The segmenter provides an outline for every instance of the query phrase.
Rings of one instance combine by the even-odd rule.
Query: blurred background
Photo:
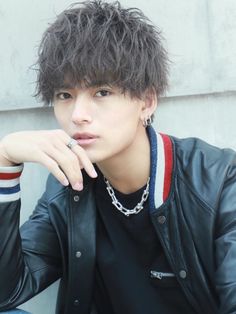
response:
[[[124,7],[138,7],[163,31],[172,64],[170,75],[170,88],[167,94],[160,99],[154,122],[155,128],[159,131],[180,137],[197,136],[214,145],[236,149],[236,0],[180,0],[176,1],[168,0],[120,0]],[[52,129],[57,127],[52,108],[46,108],[33,97],[35,85],[35,73],[32,69],[32,65],[36,62],[38,46],[43,32],[56,16],[73,2],[66,0],[23,0],[19,1],[11,0],[6,1],[0,0],[0,32],[1,37],[0,66],[0,138],[10,132],[27,129]],[[43,167],[33,164],[26,164],[21,182],[22,190],[22,205],[21,224],[27,219],[44,189],[47,172]],[[34,314],[54,314],[58,282],[55,283],[42,293],[23,305],[22,308]]]

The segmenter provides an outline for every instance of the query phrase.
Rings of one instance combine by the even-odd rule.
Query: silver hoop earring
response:
[[[145,128],[151,125],[153,121],[152,117],[149,116],[143,120],[143,125]]]

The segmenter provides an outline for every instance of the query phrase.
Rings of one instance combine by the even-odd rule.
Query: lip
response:
[[[83,146],[87,146],[93,144],[97,139],[99,137],[93,134],[89,133],[82,132],[84,133],[77,133],[73,135],[73,138],[77,141],[78,145]]]

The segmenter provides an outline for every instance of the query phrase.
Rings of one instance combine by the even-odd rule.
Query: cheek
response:
[[[114,109],[110,114],[106,115],[105,113],[103,117],[100,118],[105,119],[104,123],[113,129],[116,127],[119,129],[127,128],[131,129],[131,130],[136,128],[140,120],[141,113],[139,112],[141,111],[138,105],[134,104],[126,103],[122,105],[124,106],[116,106],[119,107]]]
[[[54,114],[57,121],[62,128],[65,129],[68,123],[68,113],[65,109],[65,108],[62,107],[57,105],[58,106],[54,106]]]
[[[125,114],[121,115],[118,113],[111,119],[102,125],[106,124],[107,128],[106,127],[107,132],[106,133],[111,142],[111,145],[125,146],[130,144],[134,139],[136,135],[141,124],[140,125],[140,120],[139,116],[136,111],[130,111]]]

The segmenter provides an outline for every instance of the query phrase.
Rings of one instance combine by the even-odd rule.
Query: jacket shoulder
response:
[[[227,148],[221,148],[217,147],[197,138],[190,138],[180,139],[175,137],[171,137],[173,143],[174,149],[176,171],[176,175],[194,192],[209,205],[214,207],[216,204],[217,198],[220,194],[226,181],[232,180],[233,177],[236,183],[236,153],[234,150]]]
[[[228,165],[229,163],[236,164],[236,153],[233,149],[227,148],[220,148],[216,146],[210,144],[205,141],[198,138],[191,137],[182,139],[171,136],[175,149],[178,158],[179,157],[183,164],[186,165],[199,159],[208,164],[214,163],[216,162],[220,164],[224,164]]]

